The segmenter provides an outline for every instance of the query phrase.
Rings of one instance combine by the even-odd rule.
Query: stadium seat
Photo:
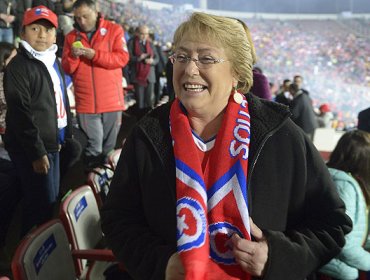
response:
[[[76,279],[76,275],[72,256],[65,230],[63,226],[59,220],[52,220],[37,228],[25,237],[18,246],[13,257],[11,266],[14,280],[69,280]]]
[[[67,235],[63,225],[59,219],[53,219],[36,228],[24,237],[18,245],[14,254],[11,265],[13,280],[71,280],[82,279],[76,276],[76,272],[74,264],[74,259],[84,258],[90,260],[103,260],[108,259],[98,250],[71,250]],[[88,279],[100,279],[98,278],[85,278]]]
[[[333,128],[317,128],[315,131],[314,135],[313,142],[315,146],[320,153],[324,161],[328,161],[331,153],[334,149],[340,137],[345,133],[341,131],[337,131]]]
[[[116,167],[122,150],[122,148],[121,148],[114,150],[108,157],[108,165],[109,163],[114,171]],[[124,140],[122,144],[123,146],[124,144]]]
[[[103,235],[100,224],[100,215],[99,210],[95,196],[90,186],[86,185],[82,185],[71,192],[61,204],[59,216],[66,230],[68,238],[73,250],[85,250],[94,249],[102,254],[104,261],[88,262],[83,259],[75,259],[75,268],[79,277],[89,279],[104,279],[104,271],[114,264],[115,258],[111,250],[105,248],[103,242]]]
[[[107,164],[106,165],[99,167],[95,168],[90,172],[88,173],[87,178],[87,183],[92,189],[94,193],[99,208],[102,206],[108,193],[110,183],[114,174],[114,172],[111,166],[112,165]]]

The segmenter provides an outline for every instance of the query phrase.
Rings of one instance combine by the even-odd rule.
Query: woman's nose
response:
[[[190,74],[190,76],[199,74],[199,69],[195,61],[196,60],[190,60],[185,66],[185,71],[189,76]]]

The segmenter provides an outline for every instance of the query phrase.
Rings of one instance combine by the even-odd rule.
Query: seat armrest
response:
[[[84,250],[72,250],[72,256],[76,259],[85,259],[93,261],[102,261],[115,262],[116,260],[115,256],[113,254],[112,250],[108,249],[86,249]]]

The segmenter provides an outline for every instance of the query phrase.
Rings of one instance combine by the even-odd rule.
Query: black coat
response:
[[[308,134],[312,134],[318,126],[317,118],[313,109],[312,102],[308,94],[302,93],[294,97],[289,106],[290,106],[292,114],[292,120]]]
[[[258,99],[251,94],[247,94],[251,119],[251,139],[248,168],[248,203],[251,217],[256,225],[262,229],[267,239],[269,248],[267,265],[264,280],[292,280],[303,279],[338,253],[344,244],[344,234],[351,230],[351,222],[345,212],[343,203],[338,196],[336,190],[326,167],[318,152],[302,131],[290,120],[288,108],[279,104]],[[169,117],[170,103],[159,107],[141,120],[125,143],[111,186],[107,200],[102,210],[102,227],[109,245],[115,254],[124,264],[134,279],[164,279],[165,269],[169,258],[176,250],[176,185],[174,156],[169,127]]]
[[[59,130],[57,124],[57,114],[55,96],[53,83],[49,73],[45,65],[40,61],[36,59],[21,46],[18,54],[14,57],[6,68],[4,79],[4,88],[7,105],[8,105],[6,119],[7,128],[4,138],[5,148],[14,152],[21,152],[26,154],[30,161],[33,161],[40,158],[44,155],[51,152],[57,152],[59,149]],[[67,118],[68,124],[66,128],[65,138],[72,138],[72,129],[70,109],[65,85],[64,84]],[[64,75],[59,63],[58,63],[60,72]]]

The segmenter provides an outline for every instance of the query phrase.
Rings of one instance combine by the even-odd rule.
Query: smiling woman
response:
[[[308,279],[320,265],[338,253],[344,242],[344,234],[350,230],[351,223],[337,194],[326,167],[319,154],[305,134],[290,120],[289,110],[284,106],[257,98],[248,92],[253,82],[252,67],[255,61],[254,47],[249,32],[241,22],[235,19],[195,12],[177,28],[174,36],[173,73],[173,81],[176,98],[173,102],[156,108],[140,120],[125,143],[115,173],[108,196],[102,210],[102,224],[108,243],[116,255],[124,264],[133,279],[190,279],[195,280],[212,279],[250,279],[261,276],[266,280],[285,280]]]

